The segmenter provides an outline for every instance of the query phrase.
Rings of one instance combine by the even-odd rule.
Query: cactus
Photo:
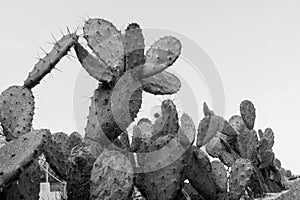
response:
[[[153,199],[175,199],[180,194],[184,178],[183,171],[184,173],[185,160],[188,154],[184,153],[194,139],[195,135],[195,128],[191,119],[188,115],[184,114],[181,118],[181,127],[178,129],[176,134],[170,132],[176,130],[175,128],[171,128],[167,126],[163,126],[161,130],[165,130],[168,134],[164,134],[159,137],[152,137],[150,142],[146,142],[141,146],[146,154],[145,155],[144,163],[141,173],[136,173],[136,181],[135,183],[145,197],[150,200]],[[166,112],[174,112],[177,110],[169,109],[174,107],[172,101],[167,100],[162,103],[162,111],[163,115],[170,115]],[[165,124],[175,124],[176,127],[177,118],[171,117],[166,119]],[[168,123],[172,121],[174,123]]]
[[[174,75],[166,71],[164,71],[160,73],[150,77],[142,79],[143,90],[149,93],[157,95],[164,95],[173,94],[177,93],[180,89],[181,87],[181,83],[179,79]]]
[[[84,66],[90,74],[96,68],[111,71],[112,79],[103,81],[96,74],[94,77],[101,82],[92,99],[92,105],[90,109],[86,131],[86,137],[92,145],[91,148],[94,152],[97,145],[93,143],[100,143],[100,148],[107,143],[100,140],[107,135],[109,140],[114,141],[128,126],[132,122],[141,106],[142,93],[141,82],[151,77],[156,78],[155,85],[148,83],[152,86],[146,86],[148,92],[158,93],[164,91],[166,84],[171,84],[170,80],[162,80],[171,76],[163,76],[159,75],[160,79],[155,76],[169,66],[176,60],[180,53],[181,45],[179,41],[172,37],[166,37],[159,40],[147,51],[145,59],[144,54],[144,41],[141,29],[138,24],[134,23],[129,25],[125,31],[125,36],[121,37],[120,32],[115,28],[113,24],[105,20],[99,19],[88,19],[84,26],[84,36],[89,45],[100,60],[106,67],[101,65],[92,67],[88,70],[88,65]],[[85,51],[75,46],[76,53],[82,63],[90,55],[86,53],[80,53]],[[178,84],[178,79],[173,78],[174,82]],[[101,149],[97,153],[93,153],[96,155],[100,153]],[[178,92],[177,88],[174,92]],[[165,92],[170,93],[170,90]]]
[[[199,124],[198,129],[197,142],[197,146],[200,147],[204,145],[212,139],[217,133],[218,132],[220,132],[227,136],[226,140],[230,143],[231,143],[235,140],[238,133],[225,119],[219,116],[213,115],[207,115],[207,116],[203,118]]]
[[[229,120],[230,125],[238,131],[239,133],[242,132],[247,129],[246,125],[241,116],[237,115],[233,115],[235,116],[232,116]]]
[[[245,189],[249,183],[251,177],[253,173],[253,167],[250,160],[245,159],[241,158],[241,159],[236,160],[233,166],[232,165],[232,170],[229,179],[229,189],[231,194],[234,199],[239,199],[244,193]]]
[[[216,117],[211,116],[206,116],[205,118],[201,120],[198,127],[197,144],[198,147],[200,147],[204,145],[208,142],[216,135],[218,130],[219,130],[219,124]]]
[[[170,100],[166,100],[162,102],[161,109],[161,117],[156,120],[153,126],[152,138],[150,139],[154,140],[160,137],[167,136],[167,135],[174,136],[175,136],[177,132],[179,127],[178,120],[178,114],[176,108],[176,107],[172,101]]]
[[[68,159],[67,174],[67,195],[69,200],[74,200],[78,199],[85,200],[89,200],[90,198],[90,184],[91,172],[93,168],[93,165],[96,159],[94,157],[83,143],[81,143],[73,148],[72,152]]]
[[[240,132],[237,138],[238,148],[239,146],[239,152],[242,158],[250,159],[251,160],[254,155],[256,155],[255,153],[257,145],[258,145],[258,140],[257,133],[253,130],[245,130],[247,131]]]
[[[13,182],[5,191],[5,199],[10,200],[10,199],[19,200],[32,200],[39,199],[40,186],[40,182],[45,181],[45,172],[40,168],[39,164],[35,159],[32,164],[21,173],[19,177],[17,182]]]
[[[76,43],[75,45],[75,49],[77,56],[78,59],[82,66],[88,73],[91,76],[97,80],[101,82],[108,82],[112,81],[113,77],[113,74],[104,63],[100,61],[88,52],[80,43]]]
[[[48,53],[46,53],[46,56],[38,61],[34,67],[34,69],[29,74],[27,78],[24,83],[24,87],[30,89],[34,87],[38,84],[39,84],[43,77],[50,73],[51,71],[55,66],[62,58],[62,57],[66,55],[72,46],[77,42],[78,38],[78,36],[74,33],[66,35],[65,35],[59,40],[55,43],[53,49]]]
[[[255,121],[256,116],[255,109],[255,108],[252,102],[248,100],[245,100],[241,102],[240,107],[240,112],[243,119],[248,129],[253,129]]]
[[[271,150],[274,144],[274,134],[271,128],[266,128],[263,134],[261,139],[266,138],[266,139],[268,142],[267,149],[270,150]]]
[[[123,58],[124,52],[123,42],[121,32],[110,22],[106,20],[102,19],[90,19],[85,22],[83,29],[84,36],[87,41],[89,46],[97,56],[105,65],[111,69],[115,70],[119,68],[122,72],[122,67],[124,67],[124,62]]]
[[[119,152],[114,150],[105,149],[98,158],[94,164],[91,175],[90,199],[95,199],[99,200],[106,199],[121,199],[119,200],[125,199],[128,197],[133,186],[133,170],[131,164],[126,156]]]
[[[223,163],[218,160],[215,160],[211,162],[212,173],[214,181],[215,182],[217,186],[219,191],[224,192],[228,191],[227,190],[227,182],[228,180],[227,175],[227,171],[224,166]]]
[[[30,131],[31,131],[32,124],[34,111],[34,98],[32,92],[28,89],[24,87],[20,86],[11,86],[3,92],[0,97],[0,121],[3,128],[3,132],[7,140],[11,140],[16,138]]]
[[[274,161],[274,166],[276,166],[279,170],[281,167],[281,161],[277,158],[275,158]]]
[[[187,153],[187,158],[185,162],[184,173],[186,177],[189,181],[190,183],[204,199],[216,199],[217,195],[217,191],[215,183],[213,178],[213,174],[210,172],[212,171],[211,164],[208,157],[207,156],[202,150],[194,146],[191,146],[186,153]]]
[[[22,171],[24,171],[43,151],[44,147],[47,142],[50,132],[47,130],[41,129],[43,130],[36,130],[29,133],[23,135],[18,138],[8,143],[4,146],[0,148],[0,161],[1,159],[0,168],[0,188],[4,188],[8,186],[12,181],[17,180]]]
[[[66,180],[67,178],[67,171],[68,161],[67,163],[68,156],[66,152],[65,147],[63,146],[58,142],[54,139],[51,138],[51,135],[50,135],[44,148],[44,153],[46,160],[55,173],[62,179]]]
[[[203,112],[205,116],[213,116],[216,114],[211,110],[210,110],[206,102],[204,102],[203,105]]]
[[[267,151],[263,153],[265,154],[259,155],[260,166],[259,164],[259,167],[260,169],[265,168],[269,166],[274,164],[274,161],[275,157],[274,152],[270,151],[272,150],[267,150]]]
[[[219,158],[224,164],[228,166],[232,166],[234,162],[237,158],[238,157],[227,150],[225,145],[224,144],[225,140],[224,142],[220,137],[213,137],[205,146],[206,152],[211,156],[215,158]]]

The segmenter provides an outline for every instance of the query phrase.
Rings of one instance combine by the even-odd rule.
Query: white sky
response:
[[[300,170],[299,144],[300,138],[297,127],[300,122],[300,67],[300,1],[264,1],[260,0],[246,1],[231,0],[223,1],[203,1],[199,0],[191,1],[158,0],[144,1],[74,1],[60,0],[40,1],[5,1],[0,8],[0,24],[2,28],[0,35],[0,53],[1,57],[0,74],[0,92],[11,85],[21,85],[36,61],[37,52],[43,56],[40,46],[49,51],[51,47],[47,42],[53,41],[49,33],[53,33],[58,39],[61,35],[59,29],[65,30],[66,25],[73,31],[87,16],[110,19],[118,28],[123,29],[130,22],[136,21],[144,28],[160,28],[175,31],[191,39],[202,47],[214,63],[222,79],[226,97],[226,119],[234,114],[238,114],[240,102],[245,99],[253,101],[257,110],[256,129],[270,127],[275,131],[275,154],[282,162],[283,166],[299,174]],[[47,76],[42,84],[34,88],[37,106],[34,124],[35,128],[49,128],[53,132],[62,130],[68,133],[78,129],[82,133],[84,122],[79,125],[75,123],[73,108],[73,95],[76,79],[81,68],[77,60],[64,58],[57,66],[63,73],[56,71],[52,73],[53,77]],[[197,84],[191,83],[193,90],[202,91],[197,94],[198,107],[202,105],[203,101],[211,102],[210,95],[203,81],[199,80]],[[186,64],[180,59],[173,69],[182,69]],[[80,109],[87,111],[90,102],[82,97],[85,102]],[[152,105],[141,112],[146,115],[154,109]],[[145,105],[150,105],[153,101],[149,96]],[[84,91],[86,96],[90,96],[93,88],[88,91]],[[146,38],[150,45],[156,38]],[[194,115],[194,120],[199,122],[202,116],[200,112],[197,120]],[[96,83],[91,80],[91,86]]]

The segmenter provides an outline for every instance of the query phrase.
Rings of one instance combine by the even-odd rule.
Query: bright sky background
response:
[[[144,28],[161,28],[175,31],[191,39],[200,45],[209,56],[215,65],[222,79],[226,97],[226,118],[239,113],[239,103],[246,98],[253,101],[257,110],[256,129],[271,127],[275,133],[275,155],[282,161],[282,165],[296,173],[300,174],[300,147],[300,134],[297,128],[300,122],[300,36],[300,1],[266,1],[262,0],[244,1],[235,0],[219,1],[212,0],[208,1],[197,0],[193,1],[156,0],[146,1],[79,1],[57,0],[45,1],[7,1],[1,3],[0,12],[0,22],[2,29],[0,33],[0,53],[1,57],[0,74],[0,92],[12,85],[21,85],[36,61],[37,53],[43,55],[39,45],[48,51],[51,47],[47,42],[53,41],[50,32],[58,38],[61,36],[59,28],[66,32],[66,25],[73,31],[89,16],[110,19],[119,29],[124,29],[129,22],[137,22]],[[36,113],[34,121],[34,128],[49,128],[52,132],[63,131],[70,133],[75,130],[79,130],[83,134],[82,130],[85,122],[79,125],[75,123],[73,108],[73,93],[76,79],[81,69],[77,60],[73,58],[65,58],[56,66],[64,72],[55,71],[46,77],[42,84],[33,89],[36,99]],[[198,105],[192,105],[199,108],[204,101],[212,102],[204,82],[199,79],[197,83],[191,82],[193,90],[197,90]],[[149,97],[145,104],[150,106],[141,113],[147,115],[149,109],[153,111],[154,100]],[[82,109],[88,111],[89,102],[88,98],[82,97],[84,103]],[[180,59],[173,69],[181,69],[185,65]],[[86,96],[91,96],[92,86],[89,91],[84,91]],[[146,38],[150,45],[156,38]],[[193,119],[198,122],[203,116],[199,113],[198,119]]]

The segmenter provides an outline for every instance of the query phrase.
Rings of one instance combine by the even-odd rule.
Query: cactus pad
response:
[[[101,82],[110,82],[113,78],[113,74],[111,71],[105,64],[98,60],[85,49],[78,43],[76,43],[75,48],[76,55],[82,66],[88,73],[91,76],[97,80]]]
[[[34,161],[27,169],[26,168],[19,177],[17,182],[13,182],[11,186],[10,186],[5,190],[6,196],[6,200],[12,200],[10,199],[17,200],[35,200],[39,199],[40,186],[40,182],[46,181],[45,180],[45,174],[44,170],[41,169],[38,162]]]
[[[155,42],[151,46],[146,53],[146,59],[145,64],[142,68],[141,75],[142,78],[146,78],[157,74],[161,72],[174,63],[179,56],[181,52],[181,45],[180,41],[176,38],[171,36],[168,36],[161,38]]]
[[[68,199],[71,200],[78,200],[76,199],[85,200],[89,200],[90,198],[90,183],[91,173],[93,166],[94,163],[96,159],[94,157],[84,145],[85,144],[81,144],[76,146],[75,146],[69,158],[68,157],[67,185],[67,191]]]
[[[231,173],[229,179],[229,189],[231,193],[235,199],[239,199],[243,194],[245,189],[246,188],[253,173],[254,168],[249,160],[241,158],[241,159],[236,160],[233,166],[232,167]]]
[[[24,86],[30,89],[34,87],[38,84],[39,84],[43,77],[50,73],[51,71],[60,60],[67,54],[70,49],[78,40],[78,36],[74,33],[75,34],[71,34],[65,35],[59,40],[55,43],[53,49],[48,53],[47,53],[45,57],[40,59],[36,64],[33,69],[29,74],[27,78],[24,83]]]
[[[83,29],[84,36],[87,41],[89,46],[105,65],[114,70],[123,68],[124,64],[123,55],[124,57],[124,50],[122,36],[120,31],[110,22],[106,20],[102,19],[90,19],[85,22]]]
[[[240,107],[240,112],[243,119],[248,129],[253,129],[255,121],[256,116],[255,109],[255,108],[252,102],[248,100],[245,100],[241,102]]]
[[[253,130],[246,130],[242,132],[238,135],[238,136],[237,140],[239,148],[240,154],[242,158],[251,159],[258,144],[258,140],[257,133]]]
[[[30,132],[19,137],[19,138],[12,141],[8,143],[4,146],[0,148],[0,161],[1,159],[0,168],[0,187],[5,187],[13,181],[18,179],[18,177],[22,171],[31,165],[32,163],[42,152],[48,137],[50,133],[48,130],[36,130],[31,132]]]
[[[66,180],[67,178],[67,171],[68,163],[67,161],[68,155],[66,151],[66,142],[64,141],[63,145],[62,145],[50,136],[48,137],[47,143],[44,148],[44,153],[46,160],[55,173],[62,179]]]
[[[142,30],[137,23],[133,23],[129,24],[125,31],[124,41],[125,59],[126,62],[125,67],[127,72],[134,68],[138,66],[141,67],[144,63],[145,62],[144,51],[145,46],[144,42],[144,38],[142,32]]]
[[[31,131],[32,124],[34,112],[34,97],[30,89],[20,86],[11,86],[3,92],[0,97],[0,121],[3,128],[4,135],[10,140],[20,136],[30,131]]]
[[[229,120],[230,125],[238,131],[239,133],[244,131],[247,128],[241,116],[237,115],[233,115],[235,116],[232,116]]]
[[[219,190],[219,191],[226,192],[227,190],[227,183],[228,179],[227,176],[227,172],[223,163],[217,160],[213,160],[215,161],[212,161],[211,166],[212,170],[213,178]]]
[[[197,191],[203,198],[208,199],[215,199],[216,197],[216,188],[211,171],[212,170],[211,165],[209,159],[202,150],[194,146],[191,146],[186,152],[186,157],[185,162],[184,173],[189,182]]]
[[[161,109],[161,117],[157,119],[153,126],[153,131],[152,133],[153,135],[151,139],[154,140],[160,137],[169,135],[171,136],[175,136],[177,133],[179,127],[178,120],[178,115],[175,104],[170,100],[165,100],[162,102]]]
[[[98,158],[94,164],[91,175],[91,186],[90,191],[91,195],[91,199],[95,200],[110,199],[126,199],[128,196],[133,185],[133,170],[131,164],[125,155],[124,155],[119,152],[112,150],[105,149],[102,153]]]
[[[213,111],[209,109],[209,108],[206,102],[204,102],[203,105],[203,112],[205,116],[214,116],[215,115]]]
[[[178,92],[180,90],[181,86],[181,82],[179,78],[173,74],[166,71],[164,71],[162,72],[157,74],[153,76],[143,79],[142,80],[143,90],[149,93],[157,95],[163,95],[174,94]]]

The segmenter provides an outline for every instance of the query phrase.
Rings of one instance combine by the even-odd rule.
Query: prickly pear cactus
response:
[[[222,142],[222,139],[219,137],[213,137],[205,146],[206,152],[211,156],[215,158],[219,158],[224,164],[228,166],[232,166],[237,157],[233,154],[232,153],[227,151],[226,147],[224,144],[225,141]]]
[[[197,142],[197,146],[200,147],[204,145],[208,142],[219,132],[220,132],[227,136],[227,141],[231,143],[233,141],[234,141],[238,133],[225,119],[219,116],[213,115],[207,115],[207,116],[203,118],[199,124],[198,129]]]
[[[207,156],[202,150],[194,146],[192,146],[186,151],[187,158],[185,161],[184,173],[186,177],[189,181],[190,183],[201,196],[206,199],[216,199],[217,195],[217,190],[216,185],[214,181],[212,171],[211,164],[208,157]]]
[[[16,138],[26,133],[31,131],[34,112],[34,97],[30,89],[20,86],[11,86],[3,92],[0,97],[0,121],[3,128],[3,132],[7,139],[7,140],[11,140]]]
[[[246,125],[241,116],[237,115],[233,115],[235,116],[232,116],[229,120],[230,125],[238,131],[239,133],[242,132],[247,129]]]
[[[148,143],[147,149],[155,150],[148,152],[145,156],[145,162],[143,166],[142,173],[136,173],[136,181],[135,183],[145,197],[150,200],[153,199],[166,199],[170,200],[175,199],[180,194],[183,185],[183,181],[185,177],[184,172],[184,168],[188,154],[185,154],[185,152],[189,147],[194,140],[195,134],[195,128],[193,123],[188,115],[184,114],[181,118],[181,126],[178,130],[176,135],[170,133],[167,135],[174,135],[170,141],[170,137],[164,136],[158,138],[152,143]],[[157,140],[164,140],[164,139],[169,141],[162,142],[164,145],[157,147],[155,145]],[[175,129],[168,129],[173,131]]]
[[[245,189],[247,186],[253,173],[253,167],[251,161],[242,158],[237,160],[236,160],[233,166],[232,167],[231,173],[229,179],[229,190],[231,194],[234,199],[239,199],[244,193]]]
[[[12,185],[8,187],[5,191],[6,200],[12,200],[10,199],[19,200],[38,200],[39,198],[40,186],[40,182],[41,182],[45,181],[44,176],[45,172],[41,169],[38,162],[37,161],[33,161],[33,162],[29,167],[24,170],[20,176],[19,175],[18,181],[12,183]]]
[[[181,48],[180,42],[175,38],[170,36],[162,38],[153,44],[144,57],[144,39],[139,25],[135,23],[130,24],[125,31],[125,35],[123,37],[112,23],[102,19],[88,19],[84,26],[84,36],[91,48],[97,56],[101,64],[97,63],[94,58],[84,50],[82,46],[76,45],[75,50],[80,61],[85,69],[91,74],[98,69],[104,71],[103,77],[95,72],[97,74],[91,75],[101,82],[94,95],[86,129],[86,138],[91,144],[94,143],[91,148],[92,152],[108,143],[100,140],[106,136],[109,140],[114,141],[128,126],[136,116],[141,106],[143,84],[146,91],[156,94],[161,93],[173,93],[178,91],[178,79],[169,74],[158,75],[165,69],[173,64],[180,54]],[[165,89],[174,83],[176,87]],[[90,66],[95,62],[97,66]],[[97,148],[95,142],[100,144]],[[102,149],[97,153],[93,153],[96,155],[100,153]],[[153,77],[149,82],[144,82]]]
[[[203,105],[203,112],[205,116],[214,116],[215,115],[213,111],[209,109],[209,108],[206,102],[204,102]]]
[[[51,135],[50,135],[44,148],[44,153],[46,160],[51,168],[61,179],[66,180],[67,178],[67,172],[68,160],[67,162],[68,156],[65,147],[63,146],[58,142],[54,139],[53,139]]]
[[[43,77],[50,73],[51,71],[55,66],[68,52],[71,48],[78,40],[78,36],[74,33],[72,34],[64,35],[60,40],[56,41],[52,50],[48,53],[46,53],[45,57],[40,59],[36,64],[33,69],[29,74],[27,78],[24,83],[24,87],[31,89],[32,88],[39,84]]]
[[[91,76],[97,80],[101,82],[108,82],[112,81],[113,77],[113,74],[107,66],[101,61],[100,61],[88,52],[80,43],[76,43],[74,47],[77,55],[77,57],[82,66],[88,73]]]
[[[219,191],[224,192],[228,191],[227,190],[227,184],[228,180],[227,175],[227,170],[225,168],[224,164],[218,160],[215,160],[211,162],[211,165],[212,171],[214,182],[215,182],[217,186]]]
[[[181,84],[180,79],[171,73],[167,72],[168,71],[164,71],[162,72],[157,74],[153,76],[146,78],[142,80],[143,90],[149,93],[159,95],[164,95],[173,94],[177,93],[180,89],[181,88]]]
[[[240,132],[240,133],[237,138],[238,145],[239,147],[239,151],[242,158],[250,159],[251,160],[255,153],[258,144],[258,140],[257,133],[253,130],[245,130],[247,131]]]
[[[176,135],[179,127],[178,120],[178,115],[175,104],[170,100],[165,100],[162,102],[161,109],[161,117],[156,120],[153,126],[152,139],[153,140],[157,139],[157,138],[170,135],[171,137]]]
[[[121,32],[110,22],[106,20],[102,19],[90,19],[85,22],[83,29],[84,36],[87,41],[89,46],[101,61],[108,67],[114,70],[120,68],[120,69],[124,66],[124,62],[123,58],[124,52],[123,42]]]
[[[241,102],[240,107],[240,112],[243,119],[248,129],[253,129],[255,121],[256,116],[255,109],[255,108],[252,102],[248,100],[245,100]]]
[[[133,186],[133,171],[131,163],[125,155],[117,151],[113,150],[105,149],[95,162],[91,174],[90,199],[96,200],[123,199],[127,199]]]
[[[90,182],[91,174],[93,167],[93,165],[96,159],[94,157],[89,151],[87,147],[82,143],[80,144],[75,146],[72,151],[71,154],[68,159],[67,178],[67,195],[69,200],[75,200],[79,199],[84,200],[89,200],[90,198]]]
[[[48,139],[50,132],[44,129],[42,130],[36,130],[23,135],[16,139],[8,143],[4,146],[0,148],[0,161],[1,159],[0,168],[0,188],[4,188],[8,186],[11,182],[17,180],[19,176],[35,159],[39,157],[43,150]]]

